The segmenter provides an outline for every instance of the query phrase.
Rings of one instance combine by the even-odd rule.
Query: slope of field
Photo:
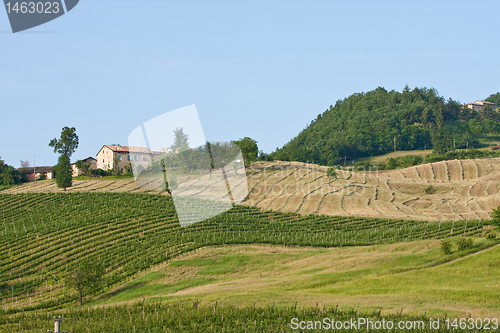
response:
[[[448,315],[453,316],[500,317],[500,290],[492,286],[500,284],[500,268],[497,264],[500,253],[499,246],[445,264],[439,241],[427,240],[408,243],[359,247],[319,249],[261,245],[237,245],[224,247],[206,248],[170,263],[158,266],[145,275],[95,299],[87,305],[113,304],[141,300],[146,297],[151,301],[160,300],[190,302],[196,301],[246,305],[275,303],[280,307],[293,306],[294,302],[312,307],[318,303],[331,308],[338,304],[344,307],[360,306],[360,311],[368,312],[382,308],[384,314],[395,313],[404,307],[405,313],[416,314],[426,312],[431,316]],[[490,240],[474,238],[475,246],[496,244]],[[477,274],[486,264],[490,269]],[[455,250],[458,239],[451,239]]]
[[[171,197],[162,195],[118,193],[26,193],[16,195],[0,194],[0,218],[4,221],[0,227],[0,295],[4,309],[8,313],[19,311],[63,306],[75,303],[76,293],[66,285],[68,273],[82,260],[92,259],[101,263],[105,268],[104,285],[105,289],[127,282],[135,275],[156,265],[203,247],[230,244],[269,244],[295,246],[341,247],[346,246],[384,244],[430,239],[440,239],[456,235],[479,237],[484,234],[482,221],[432,222],[352,217],[337,217],[273,212],[245,206],[238,206],[225,213],[205,221],[186,227],[180,227]]]
[[[247,173],[250,192],[244,204],[261,208],[284,212],[293,212],[301,214],[319,214],[349,216],[364,216],[388,218],[418,219],[438,221],[468,219],[491,219],[491,210],[500,206],[500,158],[444,161],[395,170],[354,172],[349,170],[338,170],[338,178],[329,180],[326,174],[326,167],[296,162],[255,162]]]

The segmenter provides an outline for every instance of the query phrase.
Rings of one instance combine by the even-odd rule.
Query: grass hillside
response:
[[[364,171],[338,170],[337,178],[328,179],[326,167],[298,162],[259,162],[253,164],[248,179],[250,194],[244,204],[265,209],[303,214],[317,214],[351,216],[365,216],[387,218],[417,219],[439,221],[469,219],[490,219],[492,210],[500,205],[499,191],[500,167],[500,158],[443,161],[415,166],[403,169],[380,171]]]
[[[214,218],[186,227],[180,227],[171,198],[164,195],[99,193],[27,194],[0,194],[0,209],[3,215],[2,239],[0,243],[0,290],[4,308],[7,313],[24,310],[57,307],[75,303],[77,296],[75,291],[66,286],[66,276],[83,259],[93,258],[103,264],[106,270],[103,286],[105,290],[129,281],[135,275],[156,265],[203,247],[233,244],[268,244],[297,246],[339,247],[361,245],[388,244],[429,239],[440,239],[452,236],[483,236],[484,225],[481,221],[433,222],[385,219],[304,215],[266,211],[251,207],[239,206]]]
[[[491,286],[500,283],[500,268],[497,264],[500,251],[498,247],[448,262],[453,256],[443,256],[438,240],[426,240],[406,243],[357,247],[331,248],[305,248],[262,245],[236,245],[221,247],[205,248],[167,264],[160,265],[143,276],[98,297],[87,305],[106,305],[141,300],[146,296],[151,303],[162,300],[191,303],[201,299],[205,303],[221,302],[227,304],[245,305],[274,303],[279,307],[291,307],[296,302],[305,306],[313,306],[319,303],[323,306],[333,307],[337,304],[347,307],[359,306],[360,312],[369,313],[382,307],[384,314],[395,313],[403,307],[406,313],[416,314],[426,312],[432,316],[464,316],[471,314],[475,317],[500,316],[499,291]],[[474,237],[475,251],[496,242]],[[486,265],[489,269],[481,275],[476,272]],[[458,238],[451,240],[455,245]],[[461,253],[455,249],[455,256]]]

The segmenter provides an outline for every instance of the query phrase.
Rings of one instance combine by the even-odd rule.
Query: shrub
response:
[[[461,238],[458,243],[458,250],[460,251],[464,250],[469,249],[473,246],[473,243],[471,239],[465,238]]]
[[[375,168],[376,167],[372,165],[368,162],[356,162],[354,166],[354,170],[359,171],[368,171]]]
[[[500,230],[500,206],[496,208],[498,209],[494,209],[492,213],[492,220],[493,224],[497,226]]]
[[[446,255],[449,255],[451,252],[451,243],[448,241],[441,241],[441,248],[442,252]]]
[[[435,187],[431,185],[429,186],[425,189],[425,193],[428,194],[434,194],[437,192],[437,188],[435,188]]]
[[[386,164],[386,170],[392,170],[397,168],[399,164],[398,161],[398,159],[394,158],[389,158],[388,162]]]
[[[491,240],[495,240],[497,237],[496,233],[488,233],[487,238],[487,239]]]
[[[108,172],[102,169],[97,169],[95,170],[94,170],[93,174],[97,175],[95,176],[103,177],[108,175]]]

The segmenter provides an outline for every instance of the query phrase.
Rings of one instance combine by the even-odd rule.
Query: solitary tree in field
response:
[[[62,130],[61,135],[59,140],[55,138],[50,141],[49,146],[54,148],[54,152],[56,152],[60,154],[57,164],[55,168],[56,176],[56,182],[59,188],[63,188],[65,191],[67,187],[72,187],[72,172],[70,162],[70,157],[78,147],[79,141],[78,137],[76,134],[76,129],[73,127],[64,127]]]
[[[59,156],[57,165],[55,167],[56,179],[56,183],[59,188],[63,188],[65,192],[67,187],[71,187],[72,185],[72,171],[69,158],[65,154]]]
[[[83,260],[71,273],[68,277],[68,282],[67,284],[78,292],[79,301],[80,307],[83,303],[84,297],[97,291],[101,289],[102,285],[102,280],[104,273],[104,267],[97,261]]]
[[[238,145],[240,149],[246,166],[250,165],[253,162],[257,160],[258,154],[258,150],[257,141],[254,140],[248,137],[245,137],[241,139],[233,142]]]

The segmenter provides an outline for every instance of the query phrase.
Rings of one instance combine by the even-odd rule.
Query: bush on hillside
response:
[[[451,245],[450,241],[443,241],[445,240],[441,241],[441,248],[442,252],[446,255],[449,255],[451,252]]]
[[[435,188],[435,187],[431,185],[429,186],[425,189],[425,193],[431,195],[431,194],[435,194],[437,192],[437,188]]]
[[[466,250],[472,248],[473,244],[473,242],[471,239],[467,238],[461,238],[458,243],[458,249],[459,251]]]

